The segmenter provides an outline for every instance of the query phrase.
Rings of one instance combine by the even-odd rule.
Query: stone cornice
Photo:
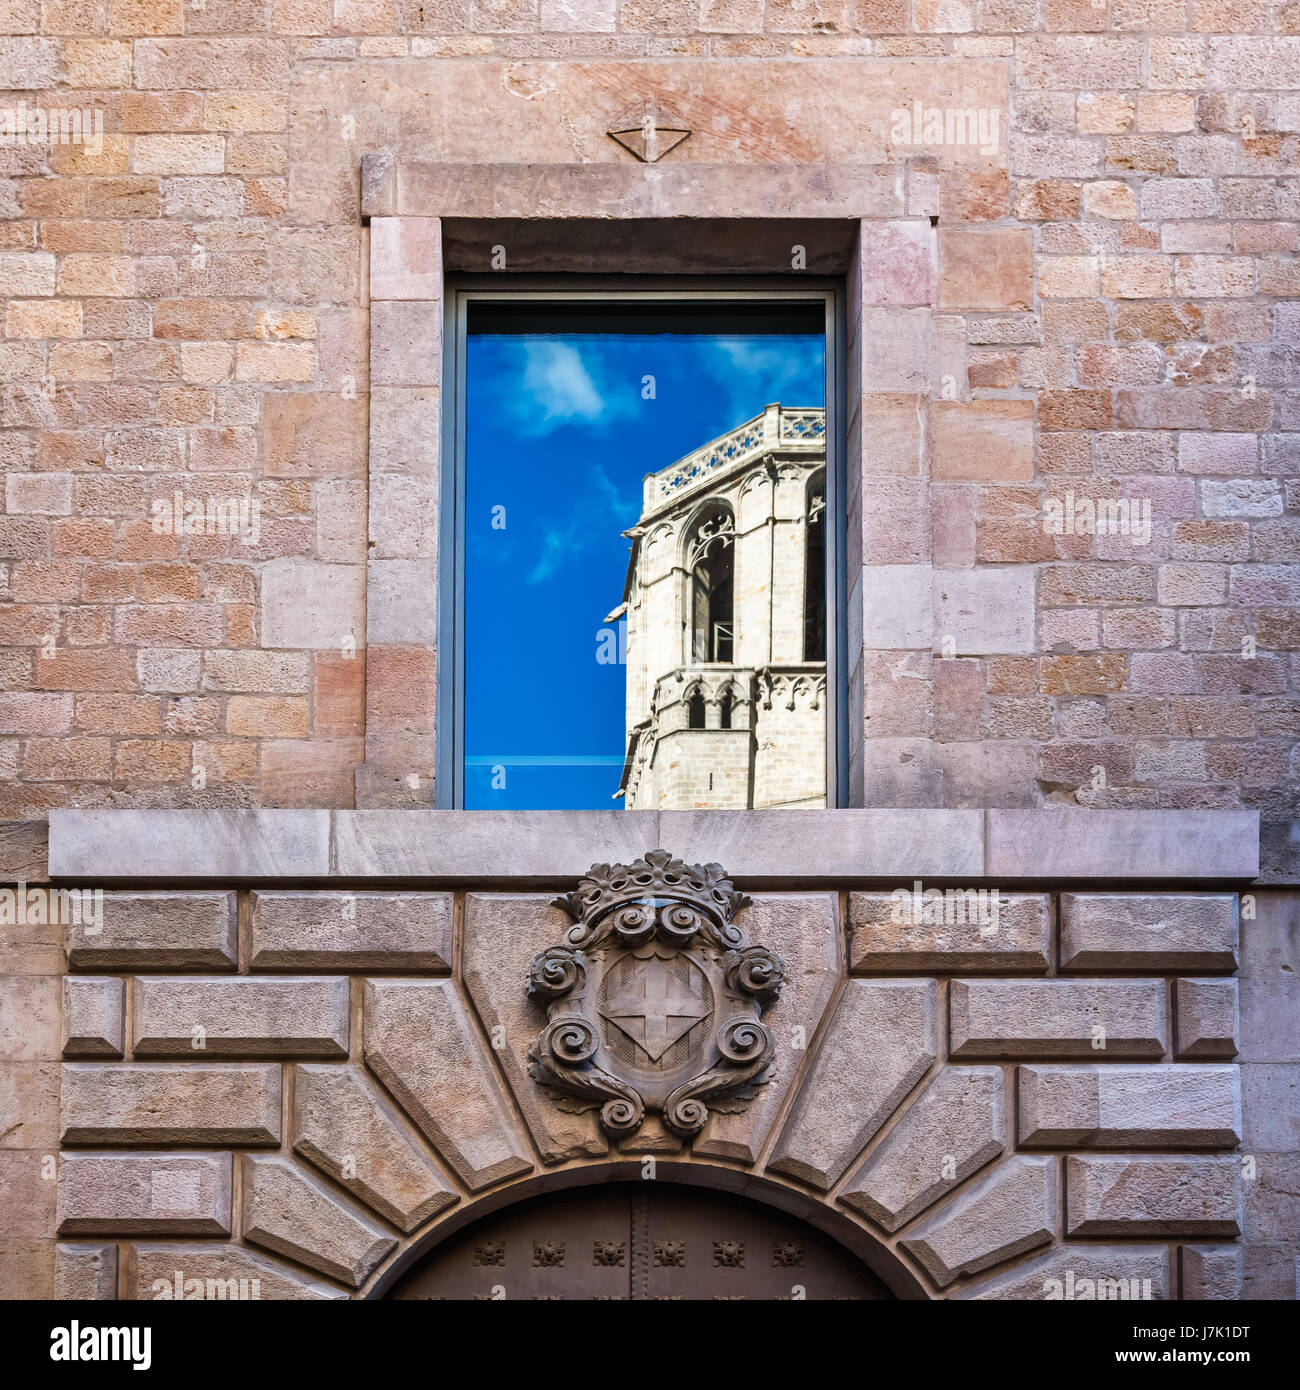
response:
[[[178,884],[298,881],[430,882],[510,887],[552,883],[581,876],[593,861],[629,861],[659,846],[692,862],[722,861],[742,887],[843,887],[864,883],[921,880],[1007,884],[1057,881],[1109,884],[1247,882],[1259,873],[1259,819],[1257,811],[1088,810],[1083,808],[964,810],[886,809],[703,812],[371,810],[53,810],[49,822],[50,877],[65,882]]]

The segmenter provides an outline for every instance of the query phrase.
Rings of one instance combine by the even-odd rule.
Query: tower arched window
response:
[[[826,555],[825,532],[825,477],[819,473],[809,481],[806,513],[804,615],[804,661],[824,661],[826,657]]]
[[[687,544],[686,565],[688,580],[687,620],[688,662],[730,663],[734,658],[734,525],[730,510],[721,504],[707,509],[696,521]]]

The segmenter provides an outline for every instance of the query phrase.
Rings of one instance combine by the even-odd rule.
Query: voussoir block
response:
[[[277,1156],[243,1156],[242,1220],[245,1240],[287,1256],[354,1287],[362,1284],[380,1261],[396,1244],[396,1240],[352,1203],[335,1195],[291,1160]]]
[[[913,1103],[842,1191],[841,1198],[893,1233],[1003,1151],[1007,1136],[1003,1074],[1000,1068],[971,1068],[946,1066]]]
[[[853,980],[847,985],[814,1062],[778,1140],[769,1166],[822,1190],[829,1190],[933,1063],[938,1047],[936,1032],[936,985],[935,981]]]
[[[367,980],[364,992],[364,1041],[366,1062],[468,1187],[475,1191],[533,1168],[527,1146],[483,1054],[464,1002],[451,981]]]
[[[294,1091],[294,1150],[403,1231],[410,1231],[432,1215],[459,1200],[448,1180],[422,1151],[397,1115],[358,1068],[303,1065],[296,1069]]]
[[[1015,1156],[1003,1161],[973,1186],[930,1215],[903,1244],[941,1288],[963,1275],[968,1275],[1052,1241],[1059,1228],[1055,1158]]]

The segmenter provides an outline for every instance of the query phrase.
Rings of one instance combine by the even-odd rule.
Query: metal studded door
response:
[[[659,1182],[612,1184],[536,1199],[487,1217],[441,1245],[405,1277],[390,1296],[397,1299],[616,1300],[887,1299],[892,1296],[878,1278],[845,1249],[814,1228],[765,1205],[726,1195]]]

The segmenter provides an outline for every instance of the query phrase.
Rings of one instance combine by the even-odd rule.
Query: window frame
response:
[[[846,286],[840,277],[804,276],[666,277],[656,276],[510,275],[506,283],[498,276],[447,275],[445,284],[442,401],[442,468],[439,482],[437,642],[437,738],[435,804],[440,809],[464,808],[466,667],[465,656],[465,553],[467,393],[466,375],[469,310],[472,304],[491,301],[531,303],[600,302],[823,302],[824,308],[826,443],[826,508],[835,523],[826,527],[826,806],[831,809],[849,805],[847,518],[849,497],[846,486]]]

